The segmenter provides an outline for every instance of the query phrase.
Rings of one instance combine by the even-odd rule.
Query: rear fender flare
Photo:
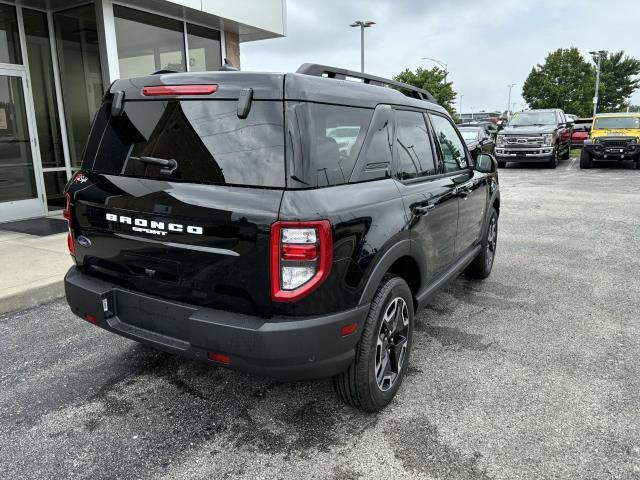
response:
[[[413,242],[409,239],[403,239],[390,248],[380,257],[368,278],[359,302],[359,305],[368,304],[372,301],[379,286],[384,276],[395,262],[399,259],[406,256],[413,258],[416,262],[420,271],[421,280],[425,278],[426,264],[426,260],[422,258],[416,258],[417,248],[411,248]],[[423,284],[419,290],[422,290]]]

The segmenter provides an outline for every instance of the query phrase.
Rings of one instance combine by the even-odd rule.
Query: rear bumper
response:
[[[274,317],[267,321],[262,318],[175,302],[125,289],[116,285],[84,274],[76,267],[72,267],[65,276],[65,289],[67,300],[73,313],[84,319],[91,315],[91,322],[106,330],[168,352],[178,354],[208,363],[286,380],[297,380],[329,377],[346,369],[355,356],[355,350],[369,307],[364,305],[354,309],[320,317]],[[358,324],[356,332],[345,337],[340,337],[340,327],[354,322]],[[208,351],[228,356],[228,366],[208,359]]]

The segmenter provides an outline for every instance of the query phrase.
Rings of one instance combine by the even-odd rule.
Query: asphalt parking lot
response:
[[[640,479],[640,258],[637,254],[640,235],[640,171],[614,165],[582,172],[573,158],[562,162],[556,170],[520,166],[501,170],[502,206],[497,257],[492,276],[480,284],[461,277],[438,294],[431,306],[419,314],[416,339],[409,373],[394,403],[379,415],[363,415],[337,402],[330,381],[288,384],[202,365],[149,349],[101,330],[72,316],[63,300],[0,318],[0,478],[115,478],[368,479],[377,478],[474,479]]]

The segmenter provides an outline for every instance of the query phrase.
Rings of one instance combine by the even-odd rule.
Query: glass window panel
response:
[[[64,195],[64,188],[67,181],[66,171],[50,171],[43,173],[48,209],[49,211],[65,209],[66,203],[66,199]]]
[[[396,114],[397,157],[398,161],[397,170],[397,176],[401,179],[406,179],[435,174],[435,166],[431,144],[425,121],[423,116],[420,112],[404,111],[398,111]]]
[[[22,64],[22,58],[21,54],[16,11],[15,7],[4,4],[0,4],[0,63]]]
[[[348,182],[359,154],[373,114],[373,110],[364,108],[319,104],[303,102],[288,102],[289,128],[287,135],[294,144],[289,149],[292,154],[292,168],[289,173],[292,179],[309,187],[346,184]]]
[[[0,76],[0,202],[24,200],[37,197],[30,137],[28,129],[24,92],[21,77]]]
[[[82,151],[90,130],[91,122],[95,113],[99,108],[104,90],[103,85],[94,5],[87,5],[55,13],[54,18],[55,30],[65,111],[66,122],[69,139],[70,154],[72,165],[80,165]]]
[[[183,22],[120,6],[114,5],[115,26],[120,74],[121,78],[146,75],[158,70],[168,70],[185,71],[184,39]]]
[[[437,141],[442,157],[445,173],[456,171],[467,168],[467,164],[465,150],[462,142],[459,137],[453,124],[445,117],[437,115],[430,115],[431,120],[434,128]]]
[[[238,119],[236,102],[208,100],[204,101],[173,100],[169,101],[126,101],[123,116],[110,117],[105,103],[97,116],[85,154],[84,169],[107,174],[123,174],[129,176],[202,183],[247,185],[266,187],[281,187],[285,185],[284,145],[284,132],[282,102],[272,101],[254,101],[248,117],[244,119]],[[179,168],[171,174],[160,173],[160,167],[140,162],[138,157],[151,156],[164,159],[176,159]]]
[[[218,70],[221,65],[221,47],[220,32],[218,31],[195,25],[187,24],[187,41],[189,52],[189,67],[190,71],[207,71]]]
[[[34,103],[40,153],[43,167],[48,168],[61,167],[65,165],[54,80],[49,34],[46,13],[38,11],[23,9],[23,15],[30,74],[31,85]]]

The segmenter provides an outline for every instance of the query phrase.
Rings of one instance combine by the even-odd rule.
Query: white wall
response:
[[[171,3],[178,4],[196,10],[198,10],[240,23],[251,26],[274,33],[278,35],[286,35],[286,0],[165,0]]]

